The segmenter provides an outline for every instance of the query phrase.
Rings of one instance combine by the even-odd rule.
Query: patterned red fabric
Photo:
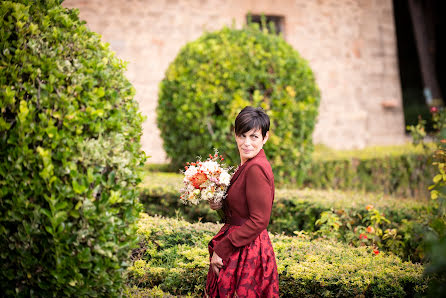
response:
[[[235,250],[227,260],[223,260],[223,268],[221,268],[218,276],[209,268],[207,279],[205,297],[279,297],[279,288],[278,275],[274,251],[267,231],[265,228],[251,243]],[[241,227],[226,224],[219,232],[209,243],[210,260],[211,259],[214,245],[230,232]]]

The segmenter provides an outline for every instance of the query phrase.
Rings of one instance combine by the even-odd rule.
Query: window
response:
[[[262,22],[262,18],[265,18],[265,23],[267,28],[270,33],[271,31],[271,24],[273,25],[274,29],[274,33],[278,35],[284,31],[284,17],[282,16],[266,15],[252,15],[248,14],[247,17],[247,21],[248,23],[251,19],[251,23],[258,23],[263,30]]]

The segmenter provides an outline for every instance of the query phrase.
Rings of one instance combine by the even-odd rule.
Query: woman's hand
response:
[[[219,272],[222,267],[223,267],[223,263],[222,258],[220,258],[214,251],[210,262],[210,264],[212,269],[217,276],[219,275]]]
[[[211,209],[216,210],[217,210],[222,208],[222,201],[218,202],[215,202],[212,198],[210,201],[209,199],[209,204]]]

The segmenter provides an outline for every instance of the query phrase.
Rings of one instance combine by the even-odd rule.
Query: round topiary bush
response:
[[[277,181],[301,183],[310,160],[313,148],[312,135],[317,115],[320,98],[313,74],[307,62],[281,37],[262,31],[253,24],[240,30],[225,27],[219,31],[205,34],[197,40],[186,44],[169,67],[163,80],[160,85],[159,101],[157,109],[157,122],[160,129],[165,151],[170,158],[172,168],[178,168],[188,161],[194,160],[197,155],[206,156],[216,147],[224,154],[229,164],[235,165],[239,163],[239,157],[233,134],[233,123],[240,110],[249,105],[264,107],[271,120],[270,139],[265,146],[265,151],[273,167]]]
[[[136,240],[135,223],[140,209],[136,187],[145,158],[140,146],[141,126],[143,119],[133,98],[135,91],[123,73],[125,65],[100,40],[100,36],[88,30],[78,18],[78,11],[62,8],[57,1],[1,1],[0,6],[0,97],[0,292],[7,296],[115,296],[121,294],[123,280],[122,275],[129,259],[129,254]]]

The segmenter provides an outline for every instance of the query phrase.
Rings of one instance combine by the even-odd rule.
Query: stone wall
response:
[[[392,1],[386,0],[217,0],[64,0],[63,6],[80,9],[80,18],[86,20],[89,28],[99,34],[123,60],[129,61],[127,75],[136,88],[136,96],[143,114],[149,117],[144,124],[143,147],[146,153],[152,156],[149,162],[158,163],[166,161],[159,130],[155,124],[158,87],[170,62],[174,60],[181,47],[188,42],[196,39],[205,31],[217,30],[223,26],[234,24],[239,28],[245,23],[247,13],[284,16],[284,37],[309,63],[315,73],[322,97],[317,125],[313,135],[315,143],[322,143],[335,148],[361,148],[367,145],[400,143],[404,141],[404,124],[398,67]]]

